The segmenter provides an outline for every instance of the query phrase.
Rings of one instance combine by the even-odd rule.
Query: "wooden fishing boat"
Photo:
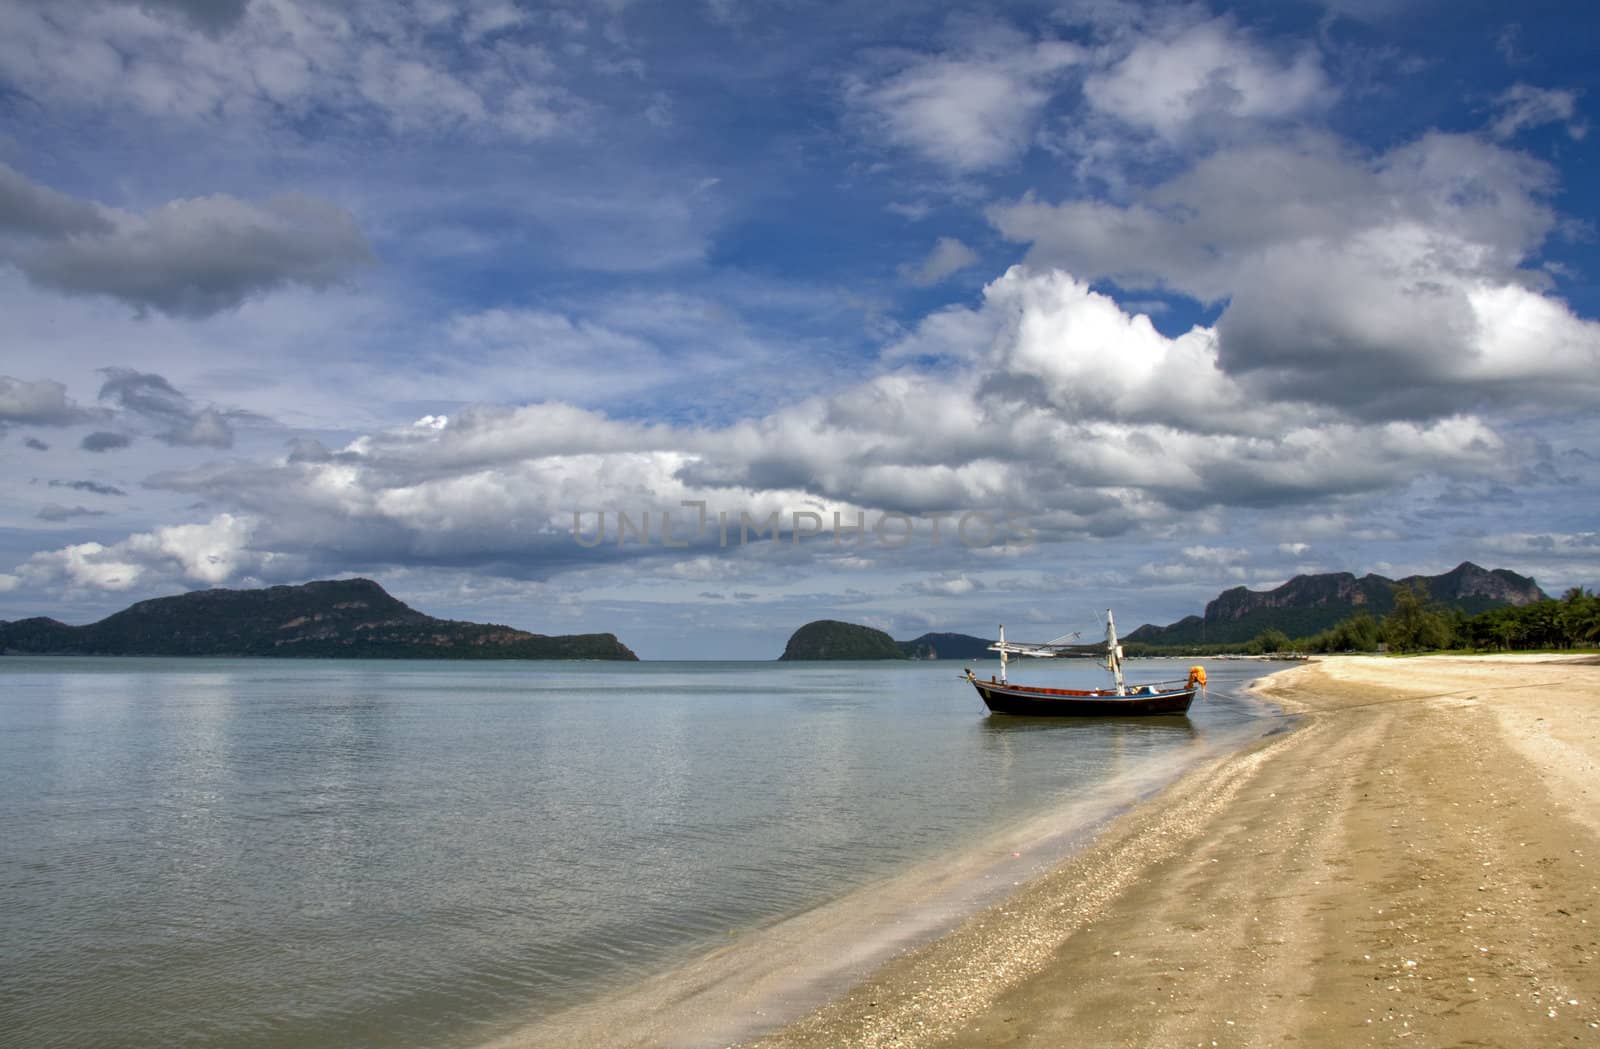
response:
[[[983,682],[968,668],[964,678],[972,683],[992,713],[1031,716],[1125,716],[1186,714],[1196,696],[1204,692],[1206,677],[1204,667],[1191,667],[1186,680],[1161,681],[1129,685],[1123,675],[1123,650],[1118,643],[1111,611],[1106,611],[1107,637],[1103,644],[1083,645],[1066,643],[1076,634],[1043,643],[1007,642],[1002,625],[998,641],[988,649],[1000,653],[1000,674]],[[1055,658],[1066,657],[1101,657],[1106,656],[1106,669],[1114,675],[1112,687],[1081,690],[1018,685],[1008,682],[1006,672],[1010,656]]]

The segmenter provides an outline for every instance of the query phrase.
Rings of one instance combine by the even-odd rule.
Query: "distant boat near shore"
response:
[[[1191,667],[1187,679],[1129,685],[1123,675],[1124,653],[1117,639],[1113,614],[1108,608],[1106,615],[1106,639],[1103,643],[1083,645],[1069,643],[1074,634],[1045,643],[1007,642],[1001,625],[997,642],[989,647],[1000,654],[1000,673],[984,682],[968,668],[964,677],[973,685],[991,712],[1008,715],[1094,717],[1186,714],[1196,695],[1204,691],[1206,679],[1204,667]],[[1007,681],[1006,671],[1010,656],[1083,658],[1105,655],[1107,668],[1114,678],[1110,688],[1080,690],[1017,685]]]

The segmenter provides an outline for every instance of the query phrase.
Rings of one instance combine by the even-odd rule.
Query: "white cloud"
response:
[[[1556,531],[1544,532],[1509,531],[1493,533],[1475,541],[1475,559],[1488,563],[1493,559],[1501,559],[1501,563],[1510,562],[1518,572],[1534,576],[1546,592],[1556,596],[1570,586],[1580,586],[1600,592],[1600,531]]]
[[[129,560],[120,559],[112,550],[97,542],[69,545],[56,551],[35,553],[19,569],[19,576],[31,585],[44,586],[58,582],[101,590],[126,590],[138,583],[144,571],[142,566]]]
[[[1200,545],[1191,545],[1183,548],[1181,552],[1186,560],[1196,564],[1230,565],[1246,561],[1250,558],[1250,551],[1242,548],[1229,548]]]
[[[247,551],[255,524],[250,518],[222,514],[205,523],[165,526],[132,535],[110,547],[93,541],[34,554],[18,568],[18,575],[32,587],[56,584],[119,592],[158,579],[213,585],[232,579],[266,561],[269,556]]]
[[[846,95],[865,114],[873,127],[891,142],[917,152],[955,172],[971,172],[1006,167],[1028,148],[1040,114],[1051,97],[1051,85],[1060,74],[1083,60],[1085,52],[1075,45],[1057,41],[1028,42],[1013,34],[999,34],[977,52],[914,56],[885,77],[852,82]]]
[[[1137,573],[1140,578],[1154,583],[1168,584],[1189,583],[1220,584],[1244,582],[1254,578],[1244,566],[1233,564],[1199,563],[1185,561],[1173,563],[1146,562],[1138,568]]]
[[[607,544],[605,557],[628,559],[662,555],[659,513],[672,512],[678,537],[688,533],[686,499],[756,521],[810,507],[849,523],[857,512],[1018,514],[1045,544],[1071,537],[1202,533],[1211,508],[1317,503],[1336,493],[1382,493],[1419,476],[1513,477],[1521,454],[1482,419],[1458,414],[1425,421],[1369,422],[1307,400],[1252,400],[1217,364],[1217,334],[1203,327],[1170,339],[1066,274],[1017,267],[990,284],[983,303],[958,324],[943,313],[930,320],[973,341],[935,374],[902,368],[723,428],[639,423],[552,401],[515,408],[476,407],[366,435],[336,452],[306,442],[277,462],[235,460],[156,474],[145,482],[153,489],[201,499],[252,525],[220,529],[217,560],[169,565],[166,572],[196,579],[276,565],[477,564],[537,575],[593,561],[573,536],[573,512],[583,513],[586,536],[600,511],[653,515],[657,538],[650,548]],[[59,570],[75,578],[125,582],[177,548],[147,538],[72,556]],[[1216,567],[1242,564],[1242,548],[1191,544],[1186,563]],[[688,555],[726,557],[712,528]]]
[[[544,138],[583,124],[587,106],[563,88],[539,48],[507,38],[528,20],[525,13],[499,0],[450,6],[442,19],[429,18],[426,9],[384,4],[327,6],[296,0],[265,0],[232,6],[226,17],[172,18],[153,3],[139,5],[88,0],[73,6],[70,17],[52,17],[52,5],[23,3],[0,6],[0,74],[39,99],[61,104],[136,110],[149,115],[234,125],[245,119],[274,124],[282,115],[335,114],[354,120],[372,117],[397,130],[485,130],[523,140]],[[168,6],[197,10],[211,6],[180,0],[162,0]]]
[[[947,575],[906,584],[901,588],[908,592],[925,595],[944,597],[961,597],[987,588],[982,580],[963,573]]]
[[[1497,115],[1488,128],[1494,137],[1502,140],[1511,138],[1524,130],[1553,123],[1564,124],[1570,137],[1575,140],[1582,140],[1587,134],[1587,124],[1577,119],[1577,92],[1571,90],[1545,89],[1518,82],[1496,99]]]
[[[1428,418],[1486,403],[1513,411],[1549,399],[1569,407],[1593,403],[1600,391],[1600,326],[1576,317],[1566,305],[1539,290],[1543,275],[1521,268],[1556,224],[1544,199],[1550,172],[1537,162],[1470,137],[1434,134],[1367,159],[1324,137],[1305,137],[1292,144],[1221,149],[1125,205],[1080,201],[1049,205],[1030,198],[989,209],[990,218],[1008,238],[1032,243],[1028,259],[1037,266],[1057,265],[1085,278],[1175,290],[1207,302],[1229,300],[1216,330],[1216,363],[1248,398],[1273,402],[1316,390],[1309,398],[1371,418]]]
[[[220,413],[209,408],[200,411],[186,423],[158,436],[169,443],[177,445],[202,446],[223,449],[233,447],[233,432]]]
[[[940,237],[927,257],[918,264],[902,267],[902,276],[913,284],[925,287],[937,284],[953,274],[969,267],[978,261],[978,254],[958,239],[947,237]]]
[[[87,421],[93,417],[92,413],[77,406],[67,394],[64,384],[51,380],[27,381],[8,376],[0,376],[0,432],[8,425],[26,424],[30,425],[63,426]]]
[[[1295,534],[1327,543],[1356,540],[1378,542],[1391,542],[1405,538],[1403,534],[1374,513],[1356,513],[1340,510],[1326,510],[1297,516],[1292,525]]]
[[[1228,18],[1219,18],[1144,37],[1111,68],[1091,74],[1084,83],[1084,96],[1095,109],[1173,142],[1190,138],[1224,120],[1270,121],[1288,119],[1323,108],[1334,96],[1316,53],[1307,50],[1283,62],[1254,45]]]
[[[1270,405],[1248,405],[1243,391],[1218,368],[1215,332],[1197,327],[1173,340],[1159,333],[1147,316],[1126,314],[1110,297],[1093,291],[1064,272],[1015,270],[989,287],[989,304],[994,313],[1009,321],[999,342],[1002,373],[1023,384],[1034,385],[1067,419],[1133,422],[1204,431],[1218,428],[1262,432],[1283,424]]]
[[[1536,555],[1547,558],[1565,557],[1587,560],[1600,563],[1600,532],[1521,532],[1500,534],[1486,537],[1479,541],[1483,547],[1508,556]]]

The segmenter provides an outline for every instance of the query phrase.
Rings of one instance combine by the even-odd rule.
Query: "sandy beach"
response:
[[[1032,1046],[1600,1046],[1600,660],[1550,657],[1381,659],[1350,657],[1303,665],[1258,683],[1260,695],[1299,715],[1293,729],[1195,771],[1151,802],[1112,822],[1086,850],[936,941],[903,954],[834,1002],[752,1044],[763,1049]]]

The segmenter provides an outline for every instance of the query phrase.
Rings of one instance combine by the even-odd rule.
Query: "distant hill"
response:
[[[638,659],[614,634],[539,635],[503,626],[438,619],[412,609],[369,579],[350,579],[246,590],[214,589],[139,602],[96,623],[76,627],[43,617],[0,624],[0,651],[8,653],[119,655],[505,659]]]
[[[1379,620],[1393,609],[1393,590],[1398,582],[1372,573],[1358,579],[1351,572],[1298,576],[1271,591],[1252,591],[1242,586],[1225,591],[1206,605],[1204,616],[1190,616],[1165,627],[1143,625],[1123,638],[1124,642],[1160,645],[1230,644],[1247,642],[1267,629],[1279,629],[1294,639],[1311,636],[1362,610]],[[1431,599],[1473,615],[1494,607],[1531,604],[1548,598],[1532,579],[1503,569],[1487,570],[1468,561],[1439,576],[1407,576],[1399,584],[1423,583]]]
[[[886,632],[869,627],[832,620],[818,620],[804,625],[791,635],[780,661],[831,660],[865,660],[904,659],[908,657]]]
[[[991,658],[998,658],[998,654],[987,651],[988,646],[994,642],[988,639],[963,634],[943,632],[945,633],[927,633],[913,640],[895,642],[906,656],[913,659],[973,660]]]
[[[895,659],[946,659],[969,660],[996,657],[986,651],[989,640],[957,633],[928,633],[910,641],[894,641],[887,633],[870,627],[833,620],[818,620],[802,626],[790,637],[780,661]]]

